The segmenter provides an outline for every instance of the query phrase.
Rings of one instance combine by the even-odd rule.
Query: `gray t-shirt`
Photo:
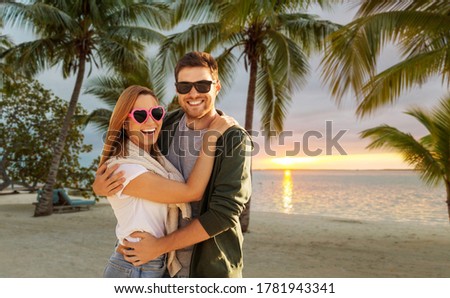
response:
[[[168,153],[166,157],[181,173],[186,181],[187,180],[194,166],[199,154],[202,144],[202,138],[207,129],[199,130],[194,130],[187,127],[186,122],[186,116],[183,115],[175,132],[172,143],[170,144]],[[177,257],[183,267],[177,275],[177,277],[189,277],[189,269],[193,246],[191,246],[177,251]],[[200,210],[200,202],[191,202],[192,213],[192,217],[195,218],[199,216]],[[180,217],[179,220],[179,228],[186,226],[189,222],[189,220],[185,220]]]

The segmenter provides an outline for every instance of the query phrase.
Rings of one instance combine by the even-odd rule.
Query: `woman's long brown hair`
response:
[[[104,144],[99,166],[103,165],[106,161],[112,157],[119,156],[126,156],[127,154],[125,144],[128,137],[124,128],[125,122],[137,99],[141,95],[151,95],[159,104],[159,101],[153,91],[145,87],[136,85],[132,85],[125,89],[120,96],[113,111],[110,121]],[[158,154],[159,151],[156,142],[152,146],[150,154]]]

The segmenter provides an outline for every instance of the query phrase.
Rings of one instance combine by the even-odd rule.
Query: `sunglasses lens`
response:
[[[176,86],[177,92],[179,92],[181,94],[185,94],[189,93],[193,85],[192,83],[182,82],[181,83],[177,83]]]
[[[208,93],[210,91],[211,83],[210,81],[199,81],[201,82],[196,82],[195,85],[196,90],[200,93]]]
[[[134,111],[133,116],[135,120],[139,123],[144,123],[147,118],[147,111],[145,110],[136,110],[138,111]]]
[[[195,86],[195,89],[200,93],[207,93],[210,91],[212,83],[214,83],[212,81],[202,80],[204,81],[193,82],[195,83],[185,82],[180,82],[176,83],[176,88],[178,93],[182,94],[186,94],[190,92],[192,88],[192,86]]]
[[[163,118],[164,112],[164,111],[163,107],[158,107],[153,109],[152,108],[151,114],[154,120],[159,121]]]

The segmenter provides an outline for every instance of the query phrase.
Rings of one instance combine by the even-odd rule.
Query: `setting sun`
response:
[[[408,165],[403,162],[401,155],[394,153],[381,153],[377,154],[354,154],[344,155],[326,156],[304,157],[274,157],[276,158],[254,156],[253,167],[255,169],[288,169],[292,170],[297,169],[367,169],[408,169]]]
[[[304,163],[308,163],[313,162],[314,159],[310,157],[283,157],[279,158],[272,158],[271,161],[273,163],[280,166],[290,167],[294,167],[294,168],[300,164]]]

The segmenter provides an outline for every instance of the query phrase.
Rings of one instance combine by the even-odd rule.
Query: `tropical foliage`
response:
[[[3,88],[3,84],[4,82],[5,76],[10,75],[13,73],[12,68],[4,62],[4,59],[0,59],[0,88]],[[14,45],[11,39],[6,35],[2,34],[2,32],[0,32],[0,55]],[[0,28],[4,27],[3,26],[2,20],[0,18]]]
[[[76,106],[87,68],[91,70],[95,67],[110,69],[114,68],[120,71],[129,72],[135,68],[145,68],[145,50],[147,44],[161,41],[165,37],[158,32],[142,26],[144,24],[150,27],[163,28],[170,23],[169,12],[167,5],[144,1],[123,0],[119,1],[107,0],[70,0],[46,0],[21,3],[10,1],[1,4],[1,19],[13,26],[19,26],[32,29],[37,39],[19,44],[2,54],[8,63],[14,66],[16,70],[32,76],[40,71],[57,65],[61,68],[63,77],[67,79],[71,75],[76,75],[76,82],[70,100],[68,109],[62,125],[54,151],[49,173],[45,184],[43,198],[37,206],[35,212],[35,216],[48,215],[52,213],[51,196],[69,129],[72,124],[72,117],[76,110]]]
[[[450,85],[450,1],[381,1],[363,0],[359,8],[355,20],[331,35],[330,42],[323,60],[323,77],[330,87],[332,93],[339,103],[348,90],[355,94],[358,103],[357,114],[363,116],[371,113],[381,106],[394,103],[403,92],[409,90],[415,86],[420,86],[433,76],[440,76],[443,84]],[[381,50],[389,43],[393,43],[400,48],[403,59],[396,64],[378,73],[378,60]]]
[[[328,21],[319,20],[317,16],[305,13],[307,9],[314,3],[326,8],[331,1],[291,1],[255,0],[241,1],[183,1],[177,9],[176,16],[202,22],[194,24],[183,32],[171,35],[161,47],[160,56],[163,69],[174,69],[176,62],[184,53],[194,50],[201,50],[212,53],[218,52],[219,75],[222,84],[231,88],[234,71],[238,68],[241,56],[246,71],[250,71],[246,102],[245,129],[250,132],[253,130],[253,119],[255,102],[259,104],[262,113],[261,124],[268,136],[281,132],[291,99],[292,92],[304,85],[309,69],[308,58],[312,52],[324,49],[326,36],[340,27]],[[241,218],[242,231],[246,232],[249,224],[250,203],[248,203]]]
[[[444,182],[447,193],[447,203],[449,218],[450,221],[450,95],[447,95],[433,111],[429,112],[419,108],[415,108],[408,111],[407,114],[412,116],[426,128],[429,134],[417,140],[409,133],[402,132],[395,128],[387,125],[382,125],[371,129],[365,130],[361,133],[361,137],[373,140],[368,146],[369,149],[382,148],[392,149],[401,153],[405,161],[421,173],[421,178],[426,184],[435,186]]]
[[[0,103],[0,176],[3,182],[0,186],[0,190],[12,184],[24,186],[30,190],[34,190],[44,183],[49,171],[53,152],[52,148],[57,141],[57,137],[63,118],[67,111],[68,103],[57,97],[47,90],[37,81],[17,77],[13,78],[7,77],[2,91],[3,97]],[[84,135],[80,121],[73,123],[70,129],[66,140],[67,144],[62,155],[55,187],[88,188],[93,182],[95,170],[80,166],[80,155],[92,151],[92,145],[83,144]],[[76,109],[76,115],[82,115],[86,112],[79,104]]]
[[[261,126],[268,131],[281,132],[293,90],[302,86],[305,82],[309,68],[308,59],[311,52],[325,48],[325,36],[337,29],[338,25],[325,21],[319,20],[317,16],[306,14],[306,9],[315,3],[325,8],[330,1],[290,1],[256,0],[236,1],[183,1],[177,9],[177,15],[183,18],[201,20],[184,31],[170,36],[161,47],[160,56],[165,70],[174,69],[177,60],[185,53],[192,50],[202,50],[213,53],[217,52],[221,81],[227,86],[231,87],[234,72],[238,67],[240,58],[243,57],[244,68],[249,71],[249,84],[247,97],[245,129],[252,131],[255,100],[259,103],[262,113]]]
[[[151,60],[148,67],[136,68],[133,72],[127,73],[117,73],[99,76],[88,81],[86,85],[85,93],[94,95],[95,96],[108,106],[108,108],[100,108],[93,111],[83,119],[85,124],[86,125],[90,123],[95,125],[99,131],[104,132],[106,131],[109,125],[109,121],[113,110],[119,97],[123,90],[132,85],[138,85],[145,86],[153,90],[160,100],[164,97],[163,88],[155,88],[155,84],[164,79],[164,75],[160,75],[155,71],[156,67],[156,62]]]

